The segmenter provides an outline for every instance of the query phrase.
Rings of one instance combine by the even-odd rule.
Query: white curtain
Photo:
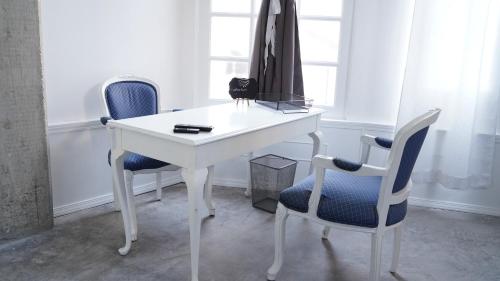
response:
[[[491,186],[491,179],[499,108],[500,80],[500,0],[415,0],[415,6],[404,80],[398,119],[398,128],[414,117],[432,108],[437,107],[442,109],[442,113],[438,121],[431,129],[414,170],[413,181],[417,183],[436,184],[455,189],[485,188]]]

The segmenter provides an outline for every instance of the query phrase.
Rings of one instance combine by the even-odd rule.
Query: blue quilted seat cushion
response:
[[[375,176],[366,177],[358,176],[354,176],[348,173],[343,173],[330,170],[326,170],[323,187],[317,214],[319,218],[332,222],[357,226],[368,227],[378,227],[378,216],[376,208],[378,200],[378,195],[382,178]],[[279,201],[288,208],[296,211],[304,213],[308,211],[308,203],[314,184],[315,177],[311,175],[292,187],[288,188],[281,192]],[[407,200],[399,204],[390,206],[387,221],[387,226],[395,224],[403,220],[406,215],[407,209]]]
[[[169,165],[169,163],[164,162],[138,154],[130,153],[125,156],[124,163],[124,169],[126,170],[135,171],[147,169],[157,169]],[[111,165],[111,150],[108,153],[108,164]]]

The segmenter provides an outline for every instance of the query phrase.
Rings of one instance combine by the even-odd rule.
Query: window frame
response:
[[[197,59],[197,93],[195,93],[194,102],[194,106],[201,106],[228,102],[228,99],[222,99],[210,98],[210,67],[211,61],[236,62],[246,62],[250,68],[250,62],[254,39],[252,35],[254,34],[255,25],[259,12],[255,2],[261,0],[250,0],[250,13],[224,12],[211,12],[211,0],[204,0],[202,1],[196,1],[198,14],[197,31],[196,35],[198,44]],[[339,50],[337,62],[321,61],[309,61],[303,60],[301,65],[308,66],[323,66],[336,67],[336,78],[334,106],[313,105],[328,110],[322,117],[327,118],[345,119],[345,107],[348,78],[348,71],[350,59],[350,49],[352,33],[353,15],[355,0],[343,0],[341,16],[320,16],[298,15],[299,22],[303,20],[334,21],[340,23]],[[211,21],[212,17],[236,17],[249,18],[250,22],[249,35],[249,52],[248,57],[211,56]],[[300,3],[307,0],[297,0],[297,10],[300,11]]]

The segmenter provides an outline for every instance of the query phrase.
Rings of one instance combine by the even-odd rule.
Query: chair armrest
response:
[[[392,146],[392,140],[384,138],[367,135],[362,135],[364,136],[361,136],[362,149],[361,154],[361,162],[363,163],[367,163],[368,161],[369,156],[370,152],[370,148],[373,146],[381,149],[390,150]]]
[[[377,137],[369,135],[363,135],[361,138],[361,142],[365,144],[383,149],[385,149],[390,150],[392,146],[393,141],[389,139],[380,137]]]
[[[335,166],[343,170],[352,172],[357,171],[362,167],[363,163],[355,162],[354,162],[340,158],[335,158],[332,160]]]
[[[312,216],[316,216],[321,195],[321,190],[323,186],[324,178],[326,169],[335,170],[335,171],[347,173],[358,176],[383,176],[387,174],[387,170],[386,168],[369,165],[361,163],[357,163],[337,158],[329,157],[321,155],[316,155],[312,161],[315,171],[315,182],[308,204],[308,213]]]
[[[102,117],[101,116],[100,121],[105,127],[107,123],[107,122],[111,120],[114,120],[110,117],[105,116],[107,117]]]
[[[387,169],[382,167],[375,166],[366,164],[353,162],[338,158],[329,157],[321,155],[316,155],[313,159],[313,163],[314,167],[315,167],[333,170],[359,176],[383,176],[387,174]]]

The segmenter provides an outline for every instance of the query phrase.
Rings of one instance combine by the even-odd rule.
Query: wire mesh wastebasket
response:
[[[252,203],[253,207],[272,213],[276,212],[280,192],[284,189],[293,185],[297,163],[297,161],[283,157],[271,154],[269,154],[250,160],[252,194]]]

